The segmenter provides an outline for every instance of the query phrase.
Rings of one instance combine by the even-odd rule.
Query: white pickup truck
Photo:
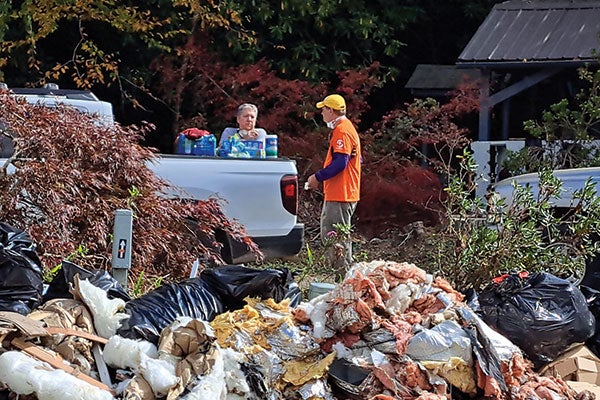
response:
[[[561,194],[552,200],[552,204],[555,208],[562,209],[573,207],[573,194],[577,191],[583,189],[587,180],[590,179],[596,186],[597,192],[600,188],[600,167],[589,167],[587,168],[582,168],[555,170],[552,174],[562,182],[562,190]],[[520,186],[530,187],[535,197],[539,190],[539,173],[529,173],[508,178],[498,182],[494,185],[494,191],[497,193],[509,203],[511,202],[513,194],[513,182]]]
[[[161,154],[155,163],[148,164],[150,168],[160,177],[183,190],[185,200],[203,200],[213,197],[220,199],[223,211],[228,218],[236,220],[244,226],[247,233],[260,248],[266,259],[288,257],[298,254],[304,245],[304,224],[297,222],[298,190],[297,170],[295,161],[288,158],[249,159],[171,155]],[[113,124],[112,104],[100,100],[92,93],[88,91],[59,89],[58,86],[50,84],[42,88],[16,88],[10,90],[16,95],[24,97],[29,103],[45,105],[51,107],[59,103],[72,106],[83,112],[99,115],[101,123]],[[255,256],[247,251],[246,246],[230,239],[217,231],[217,238],[223,243],[222,256],[227,263],[235,264],[254,260]],[[8,157],[13,153],[12,143],[5,137],[0,137],[0,158]]]
[[[553,176],[559,179],[562,183],[562,190],[560,195],[553,198],[550,201],[554,210],[558,214],[566,214],[571,209],[576,206],[573,195],[584,188],[588,179],[595,187],[597,196],[600,189],[600,167],[589,167],[587,168],[564,169],[553,171]],[[513,184],[530,188],[534,197],[538,195],[540,178],[538,173],[529,173],[505,179],[496,183],[493,188],[495,193],[505,199],[505,205],[510,205],[513,200],[514,190]],[[585,272],[580,284],[596,288],[600,286],[600,254],[594,257],[585,261]],[[600,238],[594,238],[597,242]]]
[[[205,199],[212,197],[223,199],[222,208],[227,216],[240,222],[245,228],[247,233],[260,248],[267,259],[272,258],[280,258],[298,254],[303,246],[304,225],[297,222],[298,186],[296,163],[288,158],[259,159],[206,157],[162,154],[157,163],[148,165],[156,174],[183,190],[192,199]],[[246,252],[245,246],[224,237],[218,237],[224,245],[222,256],[226,262],[235,263],[251,261],[255,257]]]

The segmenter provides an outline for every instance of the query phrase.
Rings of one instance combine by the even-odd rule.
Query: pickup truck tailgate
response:
[[[161,155],[156,163],[152,163],[148,166],[160,177],[181,189],[183,193],[166,193],[175,197],[204,200],[212,197],[220,199],[224,211],[227,216],[240,222],[250,237],[270,237],[284,236],[290,233],[297,223],[297,216],[286,209],[283,202],[281,182],[284,177],[298,176],[295,161],[286,158],[270,159],[253,159],[206,157],[174,155]],[[297,178],[295,184],[294,193],[287,193],[294,196],[297,205]]]

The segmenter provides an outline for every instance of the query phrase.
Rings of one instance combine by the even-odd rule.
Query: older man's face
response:
[[[240,129],[241,129],[249,131],[253,129],[254,129],[257,117],[256,114],[253,110],[249,109],[245,109],[242,113],[242,114],[237,117],[237,121]]]

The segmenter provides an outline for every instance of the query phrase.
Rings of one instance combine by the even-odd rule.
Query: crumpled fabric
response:
[[[203,136],[210,135],[210,132],[206,130],[202,130],[197,128],[187,128],[182,132],[186,138],[193,140],[196,140]]]

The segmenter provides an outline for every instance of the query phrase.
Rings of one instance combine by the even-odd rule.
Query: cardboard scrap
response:
[[[5,311],[0,311],[0,326],[10,330],[16,330],[28,337],[46,336],[49,335],[42,322],[33,319],[15,312]]]
[[[597,385],[600,384],[600,359],[585,346],[578,346],[563,354],[556,360],[545,366],[540,373],[542,375],[560,378],[565,381],[583,382]]]
[[[109,340],[104,338],[85,331],[74,329],[65,328],[57,327],[47,327],[46,329],[49,334],[61,334],[69,336],[74,336],[79,337],[90,340],[97,343],[106,344]]]
[[[600,397],[600,386],[591,383],[574,381],[566,381],[565,383],[572,389],[578,393],[580,393],[584,391],[588,391],[594,394],[598,400]]]

